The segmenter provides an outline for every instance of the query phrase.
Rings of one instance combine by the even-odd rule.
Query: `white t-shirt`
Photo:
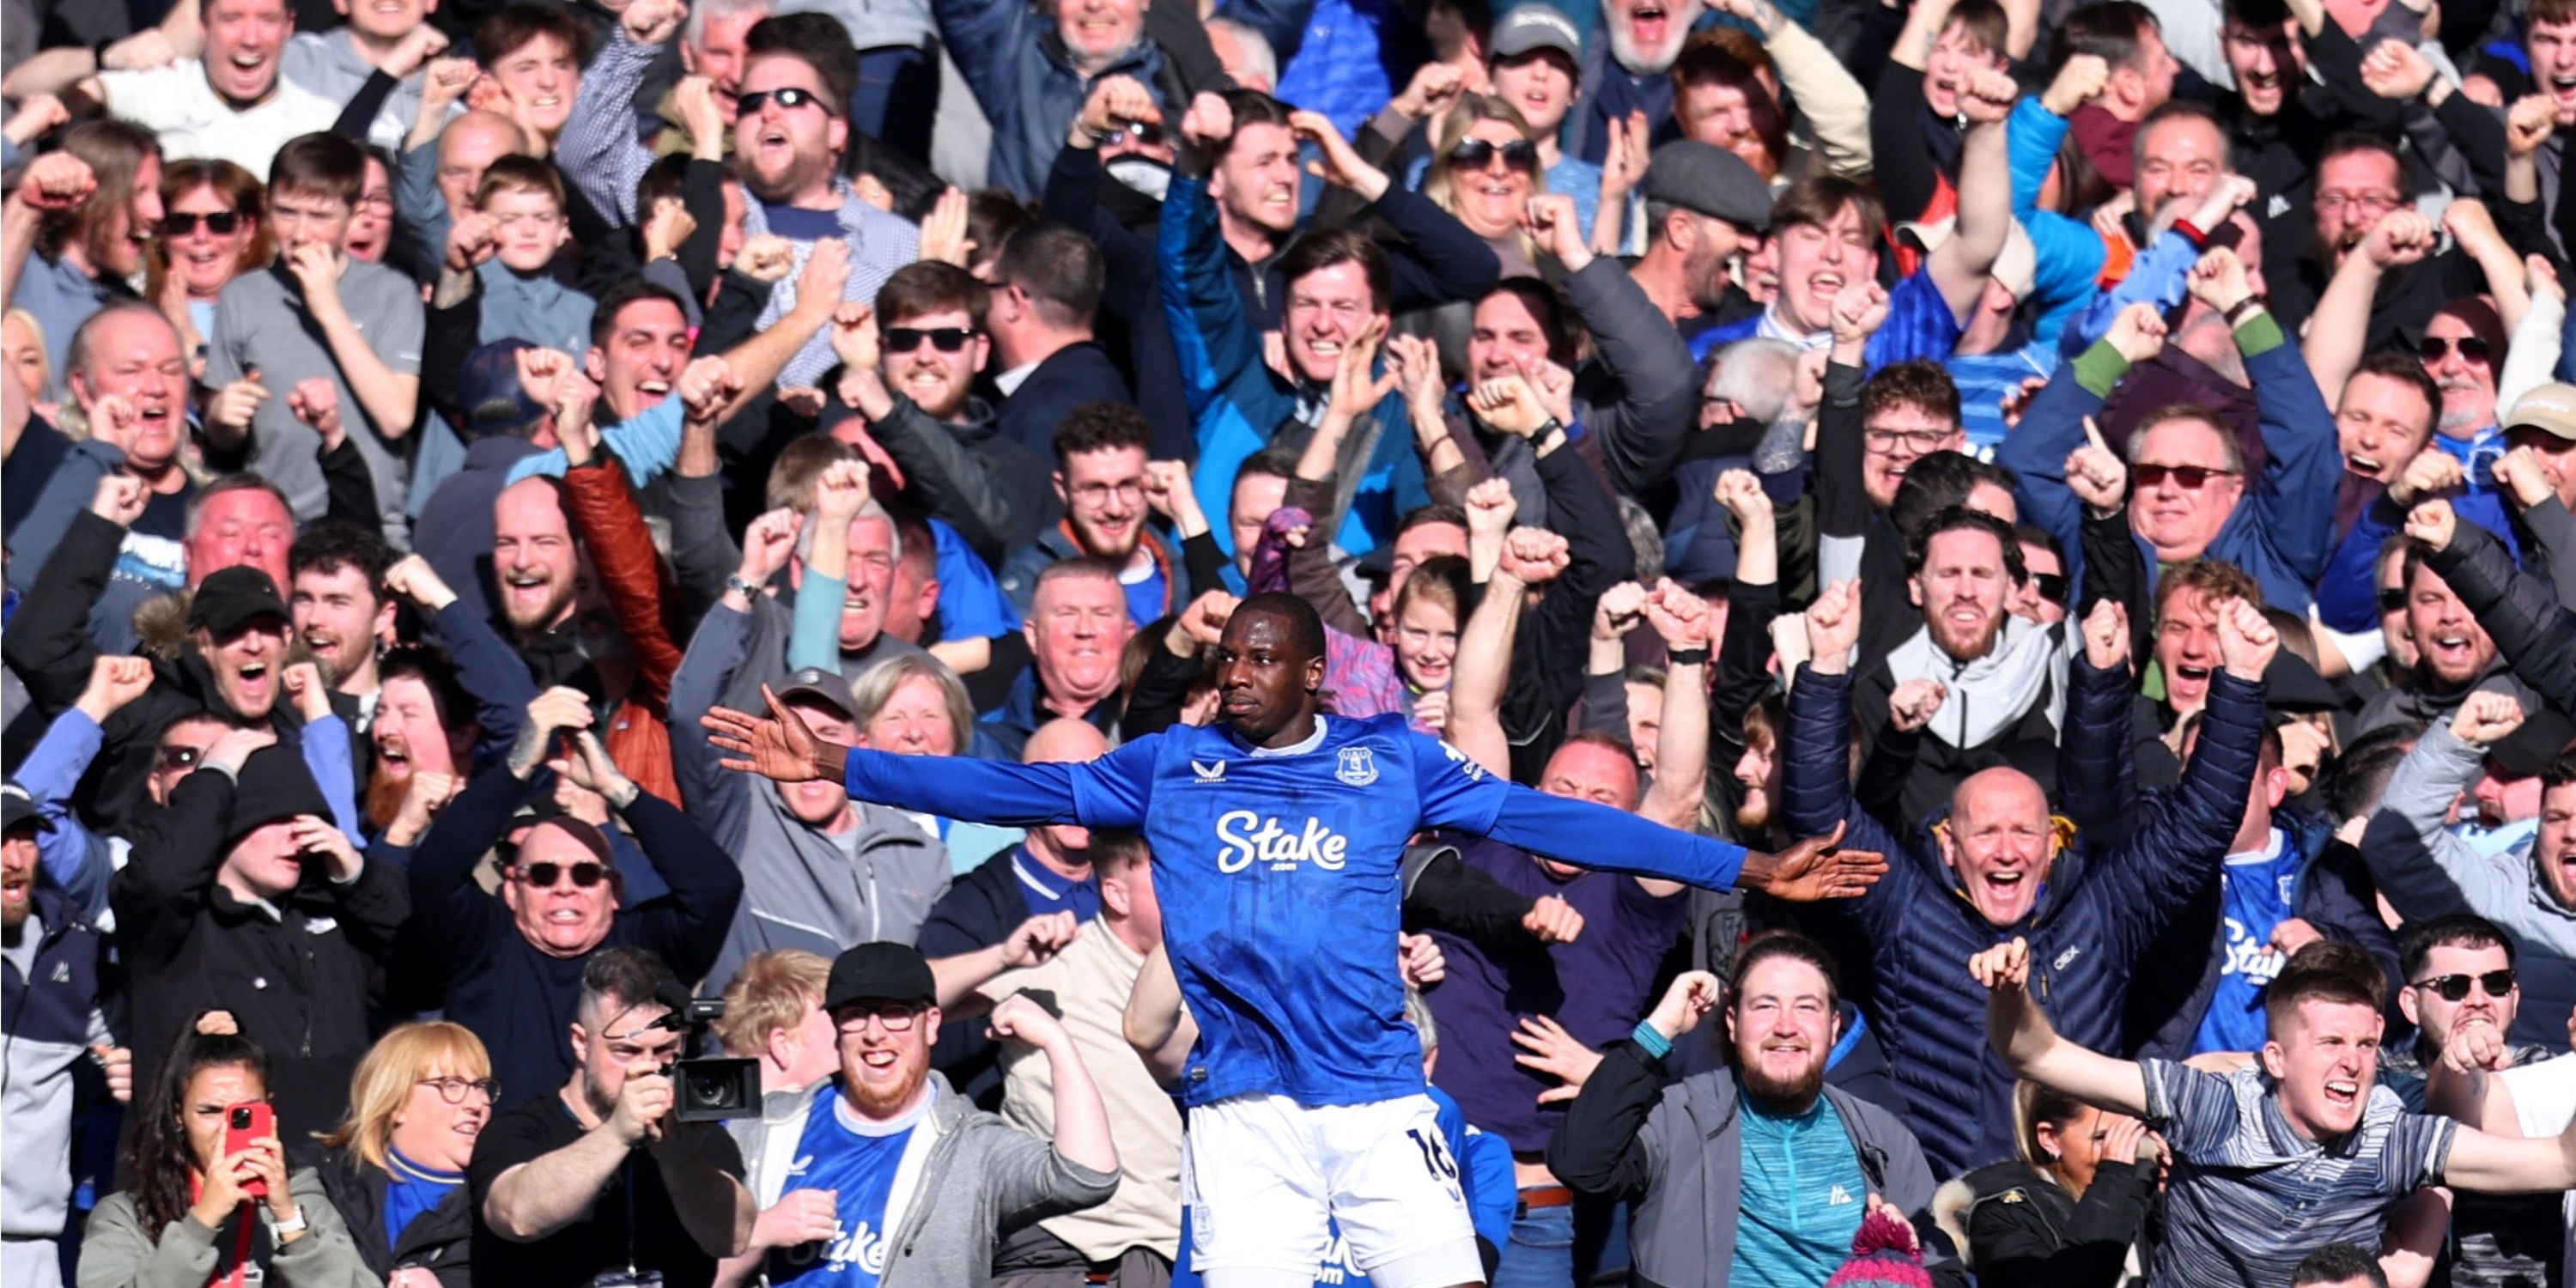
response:
[[[331,129],[342,107],[281,77],[271,97],[246,110],[236,110],[212,90],[199,59],[183,59],[167,66],[148,70],[99,72],[97,78],[112,116],[145,127],[158,135],[164,160],[221,159],[235,162],[265,184],[276,152],[290,139]]]
[[[2525,1138],[2548,1138],[2561,1135],[2576,1116],[2576,1053],[2506,1070],[2498,1076],[2512,1094],[2520,1131]],[[2562,1265],[2568,1275],[2576,1277],[2576,1191],[2565,1198],[2567,1238]]]

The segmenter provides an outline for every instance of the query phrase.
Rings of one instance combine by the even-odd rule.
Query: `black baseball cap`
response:
[[[14,782],[0,784],[0,831],[17,828],[21,823],[33,822],[38,831],[51,832],[54,825],[26,790]]]
[[[2521,725],[2486,749],[2486,758],[2501,777],[2515,779],[2539,776],[2576,738],[2576,723],[2544,706],[2528,715]]]
[[[839,670],[807,666],[787,677],[785,684],[774,691],[782,702],[801,696],[811,696],[838,710],[844,717],[855,719],[858,713],[857,703],[848,681]]]
[[[885,1000],[928,1006],[936,1004],[936,982],[925,957],[917,948],[899,943],[881,941],[857,945],[841,953],[831,965],[824,1002],[826,1012],[856,1001]]]
[[[290,616],[273,580],[263,571],[244,564],[216,570],[208,575],[193,594],[187,622],[191,629],[205,628],[219,635],[227,634],[264,615],[286,620]]]

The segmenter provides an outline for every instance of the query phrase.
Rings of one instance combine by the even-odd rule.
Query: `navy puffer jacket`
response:
[[[2122,1056],[2122,1017],[2132,979],[2152,943],[2195,893],[2215,882],[2244,810],[2259,755],[2264,689],[2221,671],[2214,679],[2198,751],[2178,788],[2142,805],[2130,835],[2102,853],[2088,852],[2081,834],[2051,869],[2031,913],[2017,925],[1997,928],[1974,909],[1925,829],[1899,837],[1855,804],[1848,780],[1851,677],[1801,674],[1790,695],[1783,786],[1785,821],[1790,835],[1821,835],[1845,821],[1847,847],[1885,851],[1891,870],[1865,897],[1819,905],[1846,925],[1837,940],[1869,944],[1869,992],[1860,999],[1909,1099],[1909,1122],[1941,1175],[1955,1175],[2012,1154],[2011,1079],[1985,1038],[1986,994],[1967,973],[1968,958],[2005,938],[2020,935],[2031,942],[2031,990],[2062,1035],[2090,1049]],[[2079,653],[2072,665],[2063,746],[2128,748],[2129,674],[2093,668]],[[2069,757],[2062,789],[2073,798],[2122,788],[2076,772],[2078,765],[2110,767],[2102,757]]]

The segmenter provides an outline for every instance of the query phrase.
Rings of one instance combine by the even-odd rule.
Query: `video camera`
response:
[[[685,1056],[663,1068],[674,1081],[676,1096],[672,1117],[677,1122],[715,1122],[758,1115],[762,1100],[761,1071],[757,1059],[701,1054]],[[683,1034],[685,1052],[710,1050],[709,1026],[726,1012],[722,999],[696,999],[674,986],[656,993],[656,1000],[667,1006],[669,1012],[649,1025]]]

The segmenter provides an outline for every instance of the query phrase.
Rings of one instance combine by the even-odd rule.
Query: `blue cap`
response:
[[[476,348],[458,368],[456,382],[457,399],[465,422],[454,427],[461,438],[469,442],[491,436],[523,434],[546,416],[547,410],[530,399],[522,386],[516,356],[537,346],[518,339],[503,339]]]

